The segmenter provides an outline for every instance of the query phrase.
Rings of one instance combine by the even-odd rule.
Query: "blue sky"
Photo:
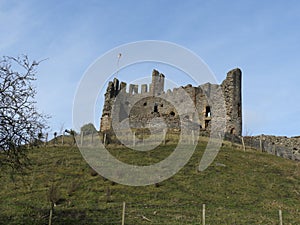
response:
[[[24,1],[0,0],[0,51],[1,55],[17,56],[21,54],[26,54],[33,60],[49,59],[40,64],[38,71],[38,81],[36,82],[38,107],[43,112],[51,115],[50,124],[50,132],[59,131],[61,127],[72,128],[72,106],[75,93],[81,78],[86,70],[93,61],[111,49],[126,43],[143,40],[160,40],[173,42],[183,46],[193,51],[203,59],[214,73],[219,83],[223,80],[229,70],[238,67],[243,70],[243,102],[244,134],[268,134],[292,136],[300,134],[300,96],[298,92],[300,80],[299,64],[300,60],[300,2],[295,0],[283,1],[260,1],[256,0],[218,1],[197,0],[175,1],[160,0],[146,1],[95,1],[38,1],[30,0]],[[152,73],[150,66],[145,66],[149,71],[142,70],[138,72],[144,75]],[[181,85],[189,83],[189,79],[183,79]]]

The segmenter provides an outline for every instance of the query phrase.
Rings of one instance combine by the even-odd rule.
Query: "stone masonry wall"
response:
[[[156,117],[160,117],[164,119],[170,128],[180,128],[180,116],[190,124],[198,124],[204,130],[210,130],[212,122],[221,121],[225,120],[226,124],[226,128],[225,132],[240,136],[242,132],[242,116],[241,109],[242,105],[241,92],[241,69],[234,69],[228,73],[226,78],[221,85],[208,83],[200,85],[196,87],[189,85],[171,90],[164,91],[164,75],[155,70],[152,73],[152,82],[149,86],[146,84],[141,85],[140,93],[138,85],[130,84],[128,94],[126,91],[127,84],[123,82],[119,83],[118,79],[115,79],[109,83],[105,94],[105,98],[101,120],[100,129],[102,132],[111,130],[112,112],[116,113],[120,121],[129,117],[132,127],[138,127],[145,126],[152,119]],[[182,93],[182,89],[189,95],[199,114],[195,116],[195,112],[188,111],[184,108],[180,109],[183,115],[179,115],[176,108],[181,106],[186,99]],[[222,93],[226,102],[223,108],[222,105],[221,97]],[[226,109],[226,112],[222,112],[222,108]],[[173,104],[166,100],[171,99]],[[131,105],[132,101],[136,104]],[[198,121],[195,120],[198,115]],[[223,117],[226,113],[226,118]]]
[[[279,156],[285,158],[300,161],[300,137],[293,137],[289,138],[285,136],[260,135],[258,136],[245,136],[244,139],[245,145],[251,147]]]

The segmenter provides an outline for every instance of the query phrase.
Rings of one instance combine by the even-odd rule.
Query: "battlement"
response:
[[[147,84],[142,84],[140,90],[139,89],[139,85],[135,84],[129,84],[129,88],[128,92],[126,91],[127,85],[127,83],[123,82],[120,83],[118,79],[115,77],[111,83],[110,81],[107,88],[107,92],[111,98],[116,97],[120,91],[122,91],[131,95],[137,94],[141,94],[150,93],[154,96],[161,94],[164,92],[164,81],[165,77],[163,74],[158,72],[157,70],[153,70],[152,75],[152,81],[149,85],[149,89]]]
[[[120,86],[119,84],[119,80],[115,78],[114,78],[113,82],[109,82],[107,89],[106,94],[109,93],[107,96],[108,96],[111,98],[113,98],[117,96],[119,92],[121,92],[126,93],[131,95],[148,93],[148,84],[142,84],[140,88],[139,85],[135,84],[129,84],[129,89],[127,92],[127,83],[123,82],[120,83]]]

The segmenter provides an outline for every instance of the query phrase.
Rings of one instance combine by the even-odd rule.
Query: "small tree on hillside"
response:
[[[42,115],[36,110],[34,97],[35,99],[36,91],[32,83],[32,82],[36,80],[36,68],[39,63],[35,61],[31,62],[26,55],[18,58],[4,56],[0,61],[0,139],[0,168],[3,168],[7,166],[15,170],[22,169],[27,164],[28,160],[26,151],[28,144],[32,143],[40,137],[39,133],[46,128],[46,116]]]
[[[72,135],[73,140],[73,144],[75,145],[76,141],[75,137],[77,134],[75,130],[71,129],[69,130],[67,129],[66,128],[65,133],[68,133],[71,137]]]

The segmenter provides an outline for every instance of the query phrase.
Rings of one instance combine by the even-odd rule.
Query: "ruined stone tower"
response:
[[[152,96],[155,96],[161,94],[164,90],[164,80],[165,76],[157,71],[158,70],[153,70],[152,75],[152,83],[150,85],[150,91],[152,94]]]
[[[242,133],[242,104],[241,79],[242,73],[240,69],[236,69],[229,71],[226,78],[221,85],[223,90],[225,100],[226,104],[226,114],[227,132],[232,133],[230,134],[239,135],[239,137]]]
[[[102,132],[111,130],[112,126],[112,107],[114,107],[114,113],[117,113],[119,121],[126,119],[130,119],[132,127],[145,127],[150,120],[156,117],[164,118],[170,129],[178,129],[180,126],[180,116],[182,116],[193,124],[198,124],[204,130],[210,131],[211,122],[216,116],[216,112],[219,106],[217,97],[215,96],[216,90],[221,90],[224,97],[226,112],[226,132],[232,134],[240,136],[242,133],[242,109],[241,86],[241,69],[235,69],[228,72],[226,78],[221,85],[208,83],[200,85],[196,87],[189,85],[182,87],[192,100],[197,110],[199,115],[195,116],[195,113],[192,113],[184,115],[179,115],[174,105],[163,99],[172,98],[176,104],[186,100],[180,94],[179,88],[175,88],[166,92],[164,90],[164,82],[165,76],[156,70],[152,71],[152,82],[149,88],[147,84],[142,84],[140,93],[138,85],[130,84],[128,94],[126,91],[126,83],[122,82],[119,85],[119,81],[115,79],[109,83],[105,95],[105,100],[101,119],[100,128]],[[116,96],[122,91],[121,100],[116,101]],[[197,116],[198,121],[194,121]],[[134,105],[130,104],[135,101]]]

